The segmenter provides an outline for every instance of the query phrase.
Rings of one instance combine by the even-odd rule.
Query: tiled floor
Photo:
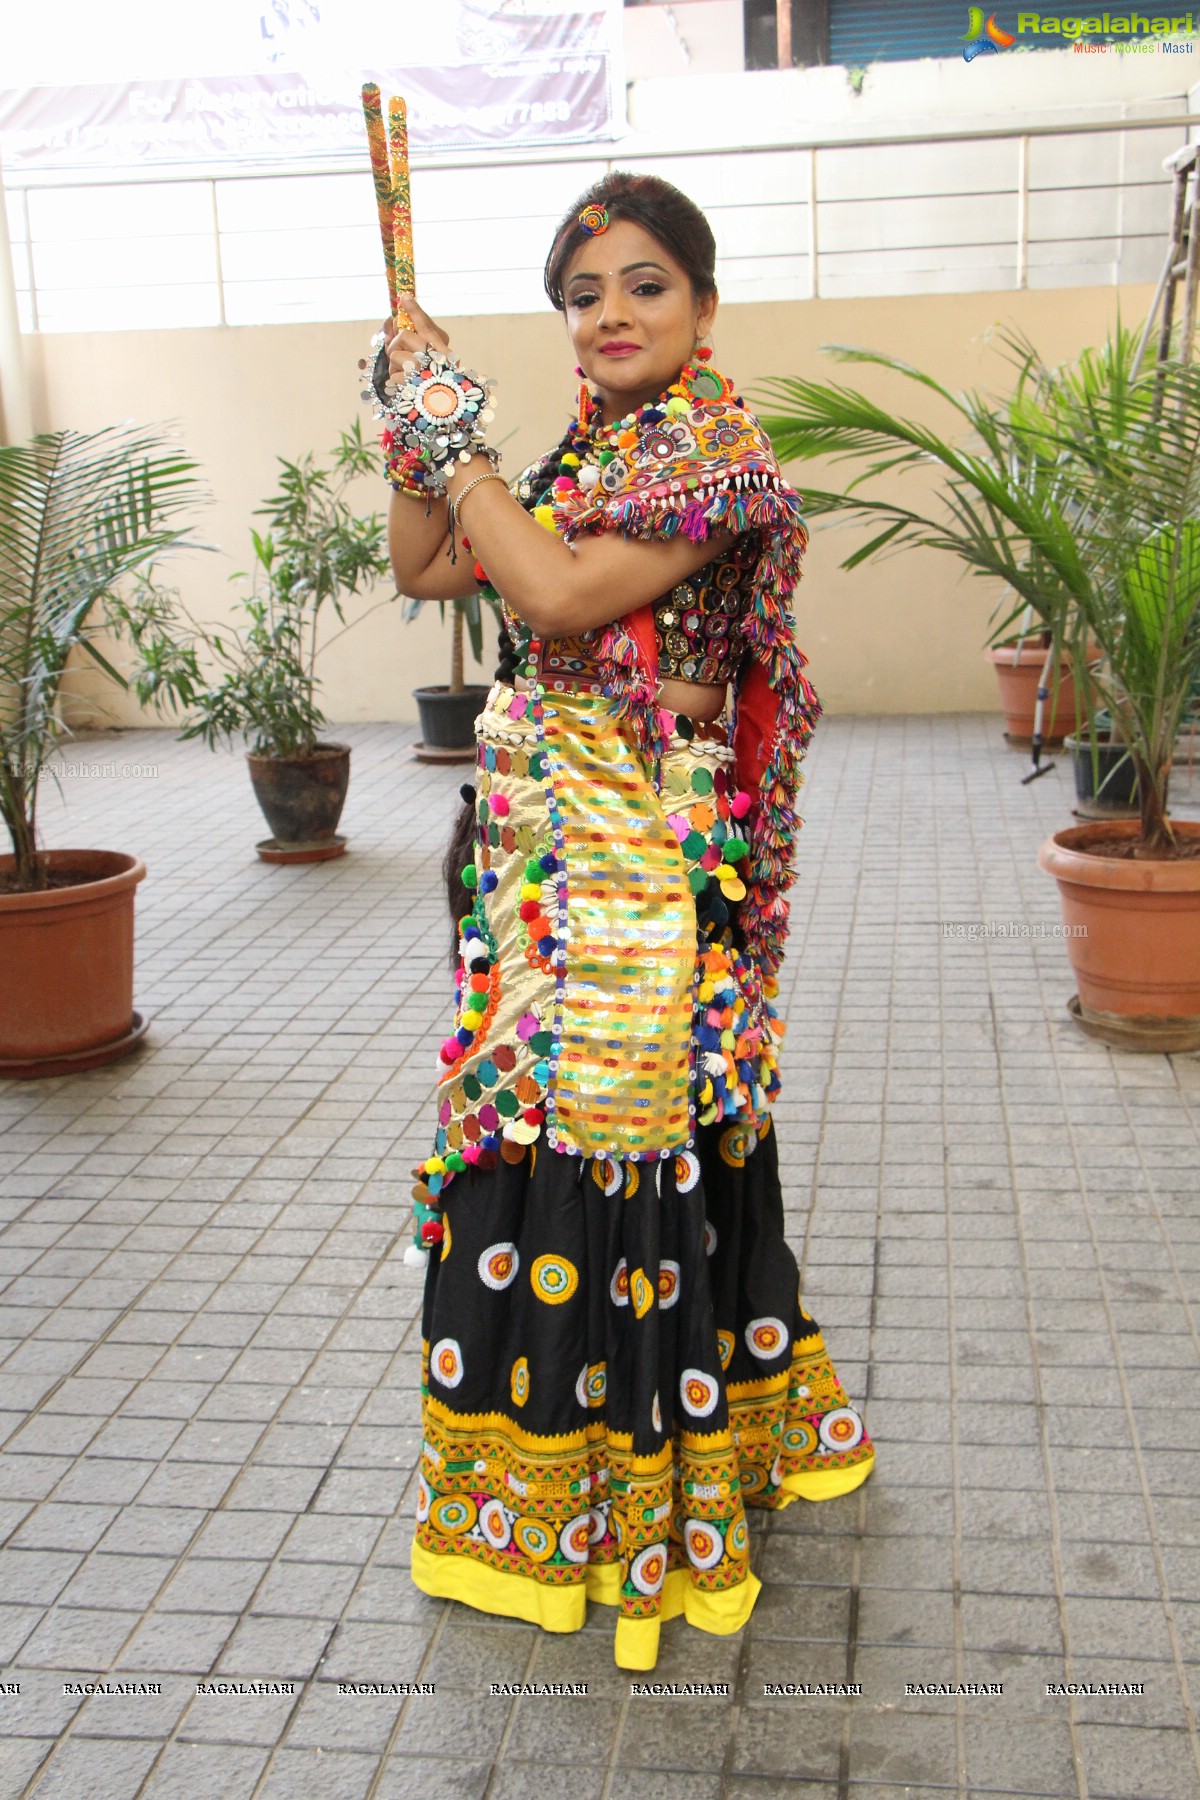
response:
[[[611,1659],[612,1617],[598,1608],[578,1639],[557,1639],[425,1600],[405,1574],[418,1415],[418,1276],[404,1266],[411,1163],[427,1151],[434,1058],[449,1010],[448,936],[435,868],[462,771],[416,767],[405,729],[356,726],[347,859],[296,870],[256,862],[259,821],[240,762],[150,732],[77,741],[61,798],[46,792],[46,839],[139,851],[151,871],[139,894],[137,1002],[154,1024],[134,1061],[67,1080],[0,1086],[0,1661],[0,1791],[45,1800],[362,1800],[567,1800],[825,1800],[947,1794],[1194,1800],[1200,1788],[1200,1337],[1200,1056],[1123,1056],[1080,1036],[1064,1009],[1073,987],[1063,944],[1018,929],[1058,921],[1057,894],[1034,860],[1042,836],[1070,819],[1066,767],[1025,789],[991,718],[825,720],[812,752],[786,996],[785,1100],[777,1115],[807,1296],[881,1447],[877,1473],[859,1494],[760,1523],[752,1552],[766,1588],[742,1639],[713,1640],[671,1623],[655,1680],[729,1684],[728,1697],[637,1697]],[[490,1682],[587,1681],[586,1698],[490,1696]],[[771,1697],[770,1684],[854,1682],[861,1697]],[[344,1682],[433,1683],[433,1694],[340,1694]],[[1144,1684],[1142,1694],[1048,1694],[1063,1682]],[[1003,1683],[1003,1694],[906,1693],[906,1684]],[[1013,921],[1010,936],[944,935],[941,922]],[[142,1695],[63,1690],[104,1678],[160,1686]],[[212,1678],[281,1686],[286,1692],[198,1693]],[[1200,813],[1200,775],[1177,785],[1179,812]]]

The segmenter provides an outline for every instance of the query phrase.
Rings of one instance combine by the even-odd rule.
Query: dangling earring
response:
[[[580,429],[585,432],[588,430],[592,405],[592,395],[581,366],[576,365],[575,372],[580,379],[577,402],[577,418]]]
[[[712,348],[702,344],[698,337],[693,347],[693,358],[698,361],[705,362],[709,361],[713,354]]]

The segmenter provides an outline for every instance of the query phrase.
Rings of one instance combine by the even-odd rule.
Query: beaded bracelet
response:
[[[496,467],[500,454],[486,443],[482,427],[494,417],[490,404],[494,384],[459,365],[455,358],[428,347],[405,362],[402,378],[392,380],[386,346],[381,332],[371,342],[378,349],[369,387],[362,397],[374,403],[376,416],[389,422],[385,438],[385,471],[393,485],[430,498],[445,494],[451,465],[456,460],[467,461],[481,453]]]
[[[386,430],[381,436],[381,443],[384,453],[384,475],[394,490],[422,497],[426,496],[425,473],[424,466],[418,453],[410,449],[396,449],[394,433]]]

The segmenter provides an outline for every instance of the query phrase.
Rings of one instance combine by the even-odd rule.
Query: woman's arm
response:
[[[713,560],[733,540],[730,533],[713,533],[698,545],[682,534],[672,539],[643,542],[608,533],[583,538],[568,546],[532,519],[499,482],[481,482],[465,499],[459,518],[470,537],[473,552],[512,611],[524,619],[539,636],[570,636],[607,623],[655,600]],[[488,465],[484,458],[460,466],[448,485],[451,498]]]
[[[445,500],[435,500],[427,519],[425,499],[400,491],[393,491],[388,514],[388,543],[392,571],[398,592],[415,600],[452,600],[472,596],[480,586],[473,573],[475,556],[459,547],[456,562],[451,563]]]
[[[542,528],[497,480],[478,483],[464,503],[459,524],[470,536],[472,550],[451,561],[444,502],[436,502],[427,520],[424,500],[401,492],[394,495],[389,516],[389,548],[397,589],[411,598],[437,600],[466,597],[477,590],[472,567],[477,559],[510,608],[542,636],[569,636],[610,622],[656,599],[707,564],[732,540],[729,534],[713,533],[700,545],[685,537],[642,543],[609,532],[568,545]],[[449,349],[448,335],[406,294],[400,297],[414,327],[392,333],[387,344],[392,377],[402,377],[404,362],[420,349]],[[491,464],[483,456],[456,465],[447,489],[450,501]]]

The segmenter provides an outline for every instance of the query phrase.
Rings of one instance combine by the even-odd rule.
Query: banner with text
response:
[[[437,0],[437,30],[401,47],[404,63],[392,62],[379,40],[370,45],[362,65],[334,67],[319,58],[319,37],[297,33],[286,55],[260,57],[260,66],[220,75],[161,74],[144,80],[0,89],[0,149],[7,172],[178,167],[182,165],[360,158],[365,154],[359,90],[363,81],[376,80],[384,94],[402,94],[407,102],[413,160],[438,151],[546,146],[615,138],[625,130],[620,65],[620,9],[608,0],[586,0],[577,5],[540,0]],[[408,56],[433,48],[438,60],[415,64]]]

